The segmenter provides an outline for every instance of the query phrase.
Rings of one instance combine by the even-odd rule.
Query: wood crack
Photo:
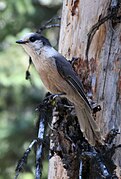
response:
[[[76,9],[78,8],[79,0],[75,0],[74,3],[73,8],[72,6],[72,10],[71,13],[72,11],[72,15],[73,17],[76,13]]]
[[[113,38],[113,33],[114,35],[113,29],[111,33],[111,38],[109,48],[108,56],[107,60],[107,64],[105,68],[105,72],[104,83],[102,95],[102,99],[104,99],[104,94],[106,82],[107,74],[109,62],[111,50]]]

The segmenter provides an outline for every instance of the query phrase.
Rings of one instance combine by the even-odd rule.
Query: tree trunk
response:
[[[75,69],[82,80],[85,88],[86,93],[96,102],[101,105],[101,110],[98,114],[96,118],[102,133],[104,137],[112,128],[116,128],[120,130],[121,126],[121,56],[121,39],[120,35],[121,27],[120,23],[116,23],[109,19],[100,25],[96,30],[93,38],[90,44],[90,47],[88,53],[88,59],[86,53],[88,41],[88,34],[93,26],[109,13],[109,8],[111,5],[109,0],[91,0],[93,1],[87,0],[82,1],[78,0],[64,0],[63,3],[61,26],[59,45],[59,52],[64,55],[68,59],[72,59],[73,56],[78,59],[76,64]],[[118,150],[114,160],[117,166],[121,166],[121,152]],[[119,134],[115,141],[117,144],[121,143],[121,137]],[[118,175],[121,175],[120,168],[118,168]],[[116,1],[112,1],[112,5],[115,4]],[[60,172],[60,179],[62,175]],[[57,169],[58,165],[56,161]],[[62,178],[68,178],[66,176]],[[55,177],[49,177],[50,179]]]

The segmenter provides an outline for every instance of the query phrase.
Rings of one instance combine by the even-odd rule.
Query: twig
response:
[[[32,141],[28,148],[27,149],[24,153],[23,157],[22,157],[18,163],[16,168],[15,171],[16,171],[15,178],[13,179],[17,179],[20,173],[24,167],[24,166],[27,162],[28,157],[31,151],[33,146],[35,146],[35,144],[37,144],[36,147],[37,145],[36,156],[36,169],[35,173],[36,175],[36,179],[40,179],[42,173],[41,170],[42,172],[41,166],[41,162],[43,145],[43,141],[45,130],[45,119],[47,112],[47,111],[49,108],[49,103],[48,105],[47,100],[44,99],[42,104],[40,105],[39,106],[39,121],[40,121],[39,123],[38,138]]]
[[[80,164],[79,171],[79,179],[82,179],[82,160],[80,160]]]
[[[111,173],[110,175],[107,168],[99,156],[99,155],[100,154],[96,155],[96,160],[102,176],[104,178],[110,178],[111,177]]]
[[[53,21],[57,20],[61,20],[61,17],[59,16],[55,16],[57,17],[53,17],[47,21],[47,22],[43,25],[46,26],[52,22]]]
[[[54,17],[48,20],[43,26],[41,26],[36,32],[41,34],[43,30],[45,30],[45,29],[49,29],[54,27],[60,27],[60,25],[59,24],[50,24],[51,22],[53,22],[53,21],[58,20],[59,21],[62,18],[57,16],[57,17]],[[49,25],[50,24],[50,25]]]
[[[37,139],[36,139],[34,140],[33,140],[27,149],[24,153],[23,157],[20,159],[15,170],[16,174],[15,173],[15,178],[13,179],[17,179],[20,173],[24,167],[24,166],[27,162],[27,160],[33,146],[34,145],[37,143]]]
[[[26,71],[25,79],[28,80],[30,80],[31,79],[29,70],[32,63],[32,60],[30,56],[29,58],[29,63],[28,67]]]
[[[51,24],[46,26],[45,26],[40,30],[42,31],[46,29],[49,29],[55,27],[60,27],[60,24]]]
[[[32,64],[33,63],[31,57],[29,57],[29,64],[25,74],[25,78],[27,81],[28,79],[32,87],[33,86],[34,88],[34,84],[31,78],[31,76],[30,71],[29,71]]]
[[[40,142],[40,145],[37,146],[36,155],[36,168],[35,173],[36,179],[40,179],[42,174],[41,163],[42,156],[43,150],[43,144],[44,143]],[[43,141],[45,130],[45,117],[43,113],[44,112],[41,112],[40,117],[39,129],[38,134],[38,139],[41,141]]]
[[[65,95],[65,93],[61,93],[59,94],[55,94],[53,95],[49,94],[49,96],[46,96],[43,101],[43,104],[40,104],[39,109],[40,113],[39,118],[39,122],[40,120],[39,124],[38,137],[39,141],[43,141],[44,136],[45,132],[45,120],[48,108],[49,108],[49,105],[53,106],[51,105],[53,105],[53,101],[57,99],[56,98],[62,95]],[[43,142],[40,142],[37,148],[36,155],[36,167],[35,174],[36,178],[35,176],[36,179],[40,179],[42,174],[42,169],[41,165],[43,150]]]

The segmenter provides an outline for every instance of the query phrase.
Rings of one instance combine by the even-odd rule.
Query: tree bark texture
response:
[[[66,99],[56,98],[56,104],[53,110],[53,118],[51,126],[52,130],[53,129],[50,136],[50,152],[49,169],[49,173],[48,178],[51,179],[73,179],[78,178],[79,174],[80,158],[80,150],[78,150],[80,141],[83,137],[74,111],[72,107],[70,105],[70,108],[66,107],[65,109],[64,105],[69,107],[69,104]],[[74,141],[73,143],[73,139],[75,139]]]
[[[50,163],[49,166],[49,170],[48,174],[49,172],[48,178],[51,179],[63,179],[61,178],[65,179],[68,178],[67,175],[66,169],[64,169],[63,164],[60,157],[59,156],[55,154],[50,160],[49,163]]]
[[[111,19],[109,19],[99,27],[97,29],[91,42],[90,47],[88,53],[88,60],[86,55],[86,51],[88,40],[88,35],[93,25],[100,21],[103,17],[107,16],[111,2],[110,0],[86,0],[82,1],[78,0],[64,0],[63,3],[61,26],[59,45],[59,52],[64,55],[67,59],[71,60],[73,57],[78,59],[74,67],[76,71],[82,80],[85,88],[86,93],[96,102],[101,105],[101,110],[98,114],[96,118],[102,133],[104,137],[111,129],[116,128],[121,129],[121,24],[119,23],[114,25]],[[115,162],[117,166],[121,166],[121,152],[119,149],[114,158]],[[118,135],[115,141],[117,144],[121,143],[121,135]],[[117,174],[121,176],[120,167]],[[60,179],[62,175],[61,172]]]
[[[78,0],[72,1],[74,0],[65,0],[63,3],[62,18],[61,23],[62,21],[61,28],[59,46],[59,50],[66,58],[71,59],[73,57],[80,58],[77,65],[76,70],[78,74],[85,83],[84,87],[88,82],[89,86],[88,93],[91,89],[93,100],[97,100],[97,103],[101,105],[102,110],[98,114],[97,121],[104,137],[108,133],[110,129],[115,128],[121,129],[121,55],[121,25],[120,23],[113,27],[110,19],[103,24],[102,24],[96,32],[90,46],[88,57],[89,63],[89,71],[85,63],[86,58],[85,55],[86,51],[88,34],[93,25],[97,23],[100,18],[107,15],[110,4],[110,0],[94,0],[90,1],[88,0],[82,1]],[[115,160],[117,164],[121,166],[121,152],[118,150],[117,155]],[[120,134],[117,138],[117,144],[121,143],[121,137]],[[87,72],[88,70],[88,78],[87,76]]]

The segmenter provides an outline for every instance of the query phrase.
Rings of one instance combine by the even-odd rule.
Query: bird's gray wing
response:
[[[59,54],[58,56],[54,56],[55,61],[56,63],[57,69],[59,73],[72,87],[76,92],[77,90],[77,92],[90,108],[91,108],[91,107],[88,101],[84,91],[83,86],[80,79],[79,78],[76,73],[73,69],[71,65],[66,59],[66,58],[62,56]]]

